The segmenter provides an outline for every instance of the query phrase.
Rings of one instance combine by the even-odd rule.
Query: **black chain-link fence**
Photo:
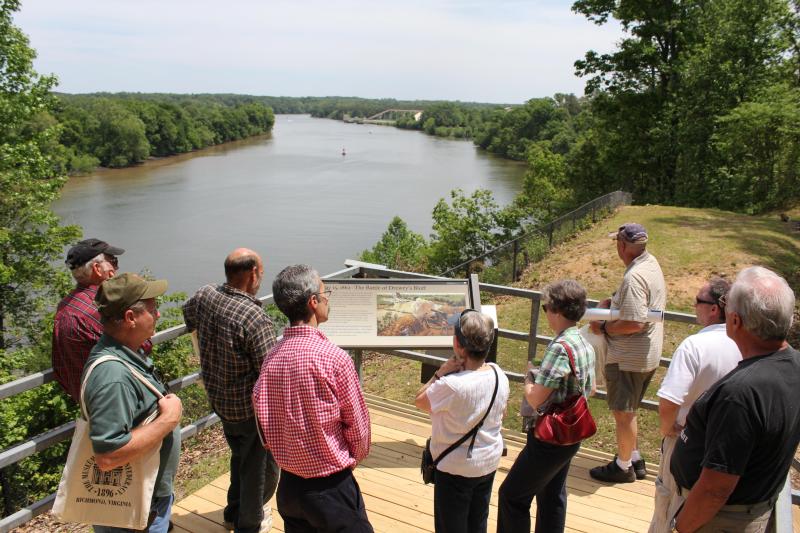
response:
[[[499,284],[516,282],[528,264],[542,260],[550,249],[576,233],[610,214],[618,207],[631,204],[631,194],[623,191],[616,191],[595,199],[549,223],[538,226],[517,237],[494,248],[481,255],[442,272],[441,276],[450,277],[463,275],[466,279],[472,273],[480,273],[482,282]]]

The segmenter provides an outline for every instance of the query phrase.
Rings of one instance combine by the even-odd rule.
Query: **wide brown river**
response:
[[[508,204],[520,188],[525,166],[480,152],[471,142],[447,140],[391,127],[352,124],[300,115],[278,115],[272,134],[124,169],[99,171],[90,176],[70,179],[54,209],[65,222],[82,225],[85,237],[98,237],[128,250],[120,259],[121,271],[149,270],[156,277],[169,279],[171,289],[192,292],[201,285],[222,280],[224,256],[239,245],[255,249],[265,260],[265,278],[261,293],[269,294],[272,279],[284,265],[307,262],[324,274],[343,268],[343,261],[374,245],[394,215],[402,217],[413,230],[429,237],[433,205],[456,187],[470,193],[477,188],[490,188],[499,204]]]

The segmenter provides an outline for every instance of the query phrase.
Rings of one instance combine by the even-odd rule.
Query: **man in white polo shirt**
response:
[[[601,303],[601,307],[619,310],[619,319],[611,321],[595,321],[590,324],[593,332],[605,335],[608,347],[606,363],[604,370],[607,384],[607,402],[615,420],[618,455],[608,464],[590,469],[591,478],[608,482],[633,482],[646,476],[645,464],[637,449],[637,411],[645,392],[660,361],[663,343],[663,323],[647,322],[648,312],[652,309],[664,310],[666,306],[666,285],[660,266],[655,257],[646,250],[648,235],[644,227],[637,223],[626,223],[609,236],[616,240],[617,253],[626,267],[622,282],[612,298]]]
[[[724,298],[731,284],[721,278],[714,278],[705,284],[696,295],[695,308],[697,322],[705,328],[685,339],[675,351],[667,373],[658,392],[659,400],[660,431],[664,437],[661,448],[662,456],[656,485],[654,513],[648,533],[666,533],[670,531],[668,508],[675,481],[670,471],[670,461],[678,435],[685,424],[687,414],[698,397],[737,366],[742,357],[738,347],[726,334]]]

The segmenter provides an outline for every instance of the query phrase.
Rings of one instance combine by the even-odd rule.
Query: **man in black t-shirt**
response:
[[[800,388],[800,354],[785,341],[792,322],[795,300],[794,293],[783,278],[761,266],[742,270],[728,293],[726,305],[726,332],[740,348],[743,359],[736,368],[714,385],[696,401],[688,416],[672,456],[671,471],[678,486],[670,504],[671,512],[680,511],[673,521],[673,532],[724,531],[758,532],[765,530],[777,496],[783,486],[794,454],[800,440],[800,404],[797,400],[797,392]]]

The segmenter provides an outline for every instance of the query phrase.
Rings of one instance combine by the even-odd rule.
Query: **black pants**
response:
[[[495,472],[482,477],[465,477],[437,471],[434,488],[434,506],[435,528],[436,533],[486,533],[487,525],[491,493]]]
[[[240,422],[222,421],[224,435],[231,450],[230,469],[230,484],[227,496],[227,505],[224,510],[224,520],[235,525],[235,533],[259,533],[263,514],[263,506],[274,494],[278,481],[279,469],[270,452],[265,450],[258,437],[255,418]]]
[[[277,490],[277,499],[278,509],[284,522],[284,532],[289,533],[325,532],[372,533],[373,529],[368,520],[364,503],[359,487],[349,468],[326,477],[305,479],[283,470]]]
[[[558,533],[564,531],[567,504],[566,483],[570,462],[580,447],[580,443],[568,446],[552,445],[536,440],[531,429],[528,433],[526,446],[520,453],[499,490],[498,507],[498,533],[531,532],[530,507],[535,496],[537,504],[535,531],[539,533]]]

